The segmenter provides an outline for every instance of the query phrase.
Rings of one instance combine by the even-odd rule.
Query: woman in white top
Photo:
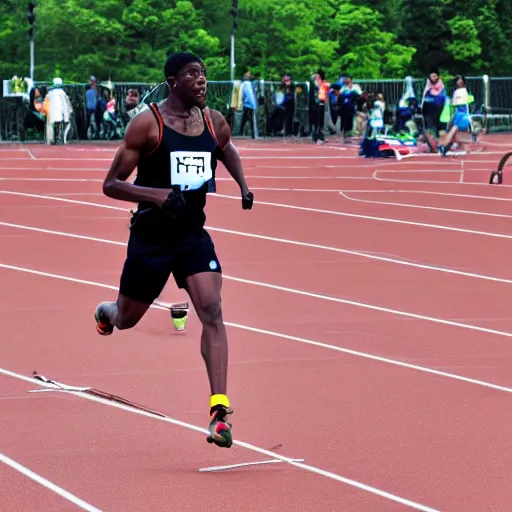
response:
[[[457,135],[459,131],[467,131],[471,129],[471,123],[468,106],[469,102],[469,94],[466,85],[465,78],[461,75],[457,75],[454,80],[455,84],[455,89],[452,95],[451,104],[455,111],[449,126],[449,130],[442,140],[441,153],[445,156],[450,146],[455,142],[459,143],[459,148],[462,149],[462,142],[458,139]]]
[[[47,144],[56,144],[61,137],[61,130],[63,135],[62,139],[64,143],[67,143],[67,136],[71,127],[70,123],[73,110],[71,103],[68,96],[62,88],[63,82],[61,78],[54,78],[52,87],[47,94],[45,100],[45,109],[47,113],[46,136],[46,140]]]

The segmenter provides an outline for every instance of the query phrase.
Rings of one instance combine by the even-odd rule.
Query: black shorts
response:
[[[124,296],[143,303],[150,304],[160,295],[172,273],[178,288],[184,288],[186,278],[195,274],[205,272],[214,272],[221,273],[222,269],[217,257],[212,239],[206,231],[203,229],[175,240],[157,239],[139,231],[131,231],[127,251],[127,255],[122,272],[119,292]]]
[[[424,127],[425,131],[432,132],[438,137],[440,131],[446,130],[446,123],[441,123],[440,119],[444,106],[435,104],[425,104],[423,108]]]

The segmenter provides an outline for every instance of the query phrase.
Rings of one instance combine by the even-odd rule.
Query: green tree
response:
[[[279,80],[283,72],[291,73],[296,80],[307,80],[320,67],[324,68],[330,80],[336,79],[340,72],[347,72],[359,78],[401,78],[409,73],[419,76],[435,65],[443,73],[507,75],[512,67],[512,4],[510,0],[319,0],[240,0],[236,52],[236,75],[240,78],[248,69],[268,80]],[[36,80],[50,80],[58,73],[67,82],[74,81],[85,82],[92,73],[101,80],[158,82],[163,78],[161,66],[170,51],[191,50],[203,57],[208,65],[209,79],[229,80],[230,37],[232,29],[231,0],[42,0],[36,9]],[[1,0],[0,6],[0,78],[10,78],[13,74],[28,75],[29,63],[28,26],[26,18],[26,3],[20,0]]]
[[[446,48],[452,58],[458,65],[460,71],[465,72],[471,68],[470,61],[477,61],[481,53],[481,45],[478,36],[478,31],[473,20],[465,18],[461,16],[457,16],[447,22],[451,33],[451,39]]]
[[[341,54],[339,63],[343,72],[347,72],[356,77],[375,79],[384,77],[393,78],[403,78],[408,72],[411,59],[415,53],[415,49],[399,44],[395,35],[382,30],[382,16],[377,10],[347,2],[340,5],[339,10],[335,18],[336,24],[336,37],[339,41]]]

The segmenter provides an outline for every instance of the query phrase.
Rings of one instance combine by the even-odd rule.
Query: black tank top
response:
[[[134,185],[157,188],[175,188],[181,190],[186,202],[185,214],[179,222],[171,221],[154,203],[140,202],[137,211],[138,218],[133,227],[139,225],[144,229],[158,232],[161,236],[162,232],[171,237],[196,232],[202,230],[206,219],[204,211],[207,192],[216,192],[215,175],[219,153],[218,145],[210,118],[201,111],[204,125],[204,131],[199,136],[185,136],[166,126],[156,104],[149,105],[159,125],[159,143],[156,149],[139,160]]]

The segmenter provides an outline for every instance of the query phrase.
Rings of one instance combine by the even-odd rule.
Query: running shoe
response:
[[[108,303],[100,303],[97,307],[94,315],[97,324],[96,327],[98,333],[104,336],[113,334],[114,327],[109,318],[104,312],[104,308]]]
[[[220,405],[218,405],[211,408],[210,413],[210,421],[209,428],[210,434],[207,438],[207,443],[213,443],[222,448],[230,448],[233,443],[231,430],[232,426],[226,419],[226,416],[233,413],[233,409]]]

